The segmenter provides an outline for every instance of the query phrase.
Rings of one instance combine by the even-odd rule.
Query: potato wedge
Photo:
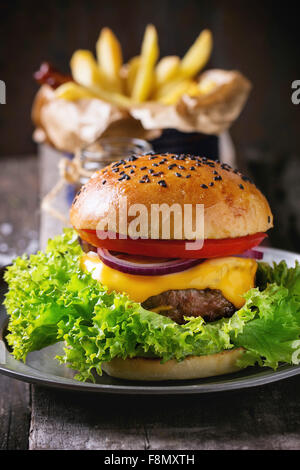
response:
[[[106,78],[110,81],[112,86],[116,91],[121,92],[122,90],[122,84],[120,76],[120,70],[123,62],[121,45],[117,38],[114,34],[111,29],[106,27],[101,30],[99,37],[96,44],[96,52],[98,63]]]
[[[141,52],[141,58],[133,88],[132,93],[132,97],[134,101],[138,102],[142,102],[147,100],[151,92],[153,84],[154,76],[154,68],[158,58],[159,52],[157,31],[153,25],[148,25],[146,28],[143,40]]]
[[[195,77],[206,64],[210,57],[213,45],[212,32],[207,29],[202,31],[194,43],[186,53],[182,59],[180,66],[180,76],[184,78],[188,78]]]

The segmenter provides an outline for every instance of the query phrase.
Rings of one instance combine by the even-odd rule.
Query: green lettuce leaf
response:
[[[58,322],[63,319],[66,324],[72,324],[76,318],[88,319],[92,317],[94,306],[105,290],[87,273],[80,270],[79,261],[82,251],[76,234],[72,229],[65,230],[64,234],[49,241],[46,251],[38,253],[29,257],[23,256],[16,259],[13,265],[7,268],[5,279],[9,286],[4,303],[10,318],[8,329],[10,333],[7,337],[7,341],[13,349],[13,353],[16,358],[24,361],[28,352],[42,348],[58,341]]]
[[[279,263],[274,263],[270,265],[264,262],[259,262],[256,277],[256,282],[262,291],[270,284],[274,283],[278,285],[286,287],[289,291],[291,295],[296,295],[299,299],[300,293],[300,264],[297,260],[295,263],[295,267],[289,268],[284,260]]]
[[[59,324],[59,334],[66,342],[65,355],[59,358],[61,362],[68,364],[73,368],[79,371],[77,378],[81,380],[93,379],[92,370],[95,369],[98,374],[102,373],[101,367],[104,362],[109,361],[116,357],[126,358],[137,357],[158,357],[164,362],[170,359],[182,360],[189,355],[199,355],[216,353],[234,346],[231,342],[226,319],[214,324],[205,324],[202,318],[193,319],[185,325],[179,325],[172,320],[168,318],[142,308],[140,304],[132,302],[125,295],[115,294],[113,304],[108,307],[105,303],[96,304],[92,321],[92,326],[88,325],[79,318],[70,329],[62,320]]]
[[[241,346],[245,348],[245,352],[239,361],[240,368],[257,363],[276,368],[280,362],[298,364],[300,345],[300,267],[288,268],[284,262],[272,267],[260,262],[258,273],[258,288],[250,290],[246,295],[246,304],[230,318],[206,324],[202,318],[187,318],[186,325],[179,325],[167,317],[146,310],[123,294],[113,292],[109,294],[106,288],[92,278],[91,274],[83,272],[80,267],[80,258],[82,251],[75,232],[69,228],[64,234],[49,241],[46,251],[27,257],[18,258],[7,271],[5,276],[9,289],[4,303],[10,316],[8,341],[16,358],[25,360],[27,353],[62,340],[66,344],[64,355],[58,359],[78,372],[76,377],[80,380],[94,380],[93,370],[101,374],[102,363],[117,357],[124,358],[142,356],[159,358],[164,362],[170,359],[182,360],[189,355],[206,355]]]

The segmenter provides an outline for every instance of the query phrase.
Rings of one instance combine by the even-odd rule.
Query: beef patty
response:
[[[221,318],[232,316],[236,309],[234,305],[224,298],[220,290],[207,288],[203,290],[194,289],[174,290],[169,290],[155,296],[150,297],[141,304],[145,309],[154,311],[170,318],[178,324],[182,324],[187,323],[183,316],[190,317],[197,317],[201,316],[205,321],[210,322],[215,321]]]

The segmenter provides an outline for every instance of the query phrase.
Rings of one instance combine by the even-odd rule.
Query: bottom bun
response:
[[[244,352],[244,348],[235,348],[237,349],[227,350],[220,353],[203,356],[188,356],[183,361],[179,362],[175,360],[170,360],[162,364],[159,359],[141,358],[133,358],[127,359],[115,358],[111,361],[103,364],[102,369],[109,375],[118,378],[130,380],[158,381],[169,380],[180,380],[195,379],[221,375],[238,371],[240,369],[236,364],[237,360]]]

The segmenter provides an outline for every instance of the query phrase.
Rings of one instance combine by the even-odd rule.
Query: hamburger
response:
[[[202,157],[169,154],[132,156],[130,161],[122,160],[95,174],[75,198],[70,213],[71,223],[82,239],[93,247],[98,247],[98,256],[91,252],[82,257],[82,269],[93,272],[93,277],[113,291],[124,292],[133,300],[140,303],[146,309],[168,317],[179,324],[187,323],[189,317],[201,317],[208,323],[231,315],[245,304],[244,294],[255,285],[255,277],[257,266],[255,259],[234,256],[251,249],[262,241],[267,230],[272,227],[272,214],[266,199],[250,180],[228,166]],[[236,370],[236,358],[242,351],[234,349],[225,353],[209,356],[191,356],[180,362],[173,360],[161,364],[160,359],[138,358],[122,360],[117,358],[102,367],[108,374],[123,378],[153,380],[195,378],[221,374]],[[204,205],[204,245],[198,250],[186,250],[186,240],[175,238],[174,218],[170,210],[160,222],[156,240],[152,238],[153,207],[165,204],[169,207],[176,205],[183,209],[188,203],[194,208],[199,202]],[[139,203],[145,207],[150,219],[145,231],[141,226],[140,231],[146,238],[141,239],[119,238],[121,229],[116,216],[116,228],[118,238],[99,238],[99,223],[113,212],[118,216],[123,196],[127,195],[127,208]],[[175,259],[180,259],[182,267],[176,272],[168,271],[168,264]],[[163,225],[170,226],[167,241],[163,236]],[[123,235],[127,235],[132,218],[128,217]],[[196,264],[181,261],[192,259]],[[157,260],[148,259],[155,254]],[[185,234],[182,227],[181,238]],[[162,267],[160,275],[158,266]]]
[[[271,266],[261,260],[263,251],[255,248],[267,237],[266,233],[273,225],[273,217],[267,200],[250,179],[228,165],[199,156],[152,153],[118,161],[95,173],[76,195],[70,211],[70,220],[74,230],[69,229],[61,236],[50,241],[46,252],[18,260],[8,269],[6,277],[10,287],[5,301],[10,317],[8,341],[16,358],[25,359],[28,352],[59,341],[66,341],[65,354],[58,359],[78,371],[79,380],[95,379],[95,372],[101,375],[103,369],[109,375],[123,379],[152,381],[194,379],[230,373],[255,364],[276,368],[280,362],[298,363],[300,327],[300,267],[288,268],[285,261]]]

